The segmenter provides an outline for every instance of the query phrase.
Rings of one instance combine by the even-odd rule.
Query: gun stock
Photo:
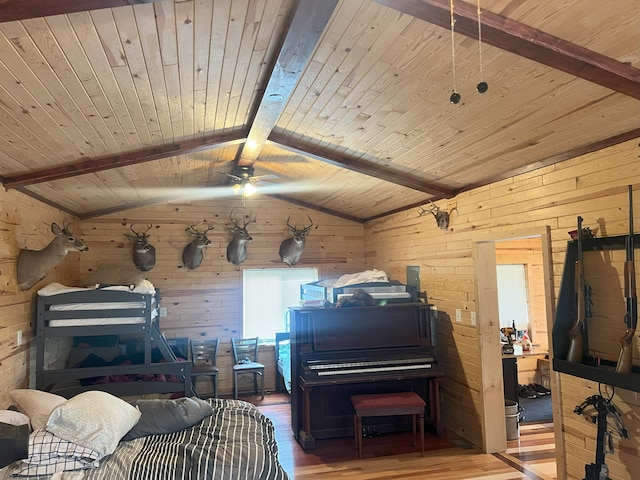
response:
[[[625,322],[627,326],[626,332],[620,340],[621,348],[618,361],[616,367],[616,373],[627,374],[631,373],[632,369],[634,340],[637,323],[637,300],[634,255],[633,209],[632,190],[632,186],[628,186],[629,204],[629,218],[630,232],[626,242],[626,259],[624,268],[625,286],[625,294],[627,309],[625,316]]]
[[[570,341],[567,356],[567,360],[574,363],[582,363],[583,355],[583,332],[584,324],[583,317],[586,311],[585,286],[582,245],[582,217],[578,216],[577,221],[578,228],[577,233],[577,259],[575,263],[574,280],[574,297],[575,318],[573,323],[568,332]]]

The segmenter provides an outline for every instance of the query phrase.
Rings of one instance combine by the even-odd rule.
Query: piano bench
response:
[[[416,446],[416,418],[418,420],[421,442],[421,455],[424,456],[424,416],[426,403],[419,395],[414,392],[400,392],[398,393],[368,394],[356,395],[350,397],[351,402],[355,411],[354,418],[354,429],[355,445],[358,452],[358,457],[361,458],[362,454],[362,417],[380,416],[412,415],[413,437],[413,446]]]

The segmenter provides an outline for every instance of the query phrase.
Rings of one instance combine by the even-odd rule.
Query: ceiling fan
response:
[[[225,174],[231,178],[231,185],[233,190],[236,195],[242,194],[243,198],[253,195],[257,190],[256,184],[264,180],[278,178],[278,176],[274,174],[270,174],[258,176],[254,175],[254,166],[235,166],[232,173],[227,173]]]
[[[257,187],[259,183],[269,179],[275,179],[279,178],[277,174],[254,175],[254,169],[253,165],[235,165],[231,173],[225,173],[230,179],[231,188],[235,195],[240,195],[242,199],[242,205],[245,206],[246,198],[255,194],[258,189]]]

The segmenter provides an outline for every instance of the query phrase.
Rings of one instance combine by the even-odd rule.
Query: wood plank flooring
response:
[[[486,480],[514,480],[519,479],[556,480],[555,450],[553,441],[553,425],[549,423],[531,424],[520,424],[520,439],[508,442],[507,452],[495,454],[483,454],[481,450],[450,434],[440,437],[428,434],[425,439],[425,457],[420,456],[419,447],[412,447],[411,432],[386,435],[364,439],[362,459],[358,459],[353,437],[316,441],[316,448],[310,452],[305,452],[294,439],[291,429],[289,396],[281,394],[270,394],[262,401],[257,397],[242,398],[255,404],[275,425],[281,463],[293,480],[337,479],[346,478],[350,480],[391,479]]]

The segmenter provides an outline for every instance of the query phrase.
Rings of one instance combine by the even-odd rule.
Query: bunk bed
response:
[[[69,287],[56,283],[50,284],[38,291],[36,310],[36,389],[46,390],[68,397],[87,390],[102,390],[117,396],[169,393],[188,396],[192,394],[189,362],[178,359],[162,334],[158,326],[159,293],[150,282],[144,280],[136,285],[98,286],[91,288]],[[73,347],[64,368],[52,368],[47,349],[53,340],[62,337],[73,338]],[[109,356],[104,352],[109,350],[113,351]]]
[[[286,390],[290,395],[291,391],[291,377],[290,348],[290,334],[287,332],[277,332],[275,335],[275,353],[276,375],[276,391],[279,392]]]

